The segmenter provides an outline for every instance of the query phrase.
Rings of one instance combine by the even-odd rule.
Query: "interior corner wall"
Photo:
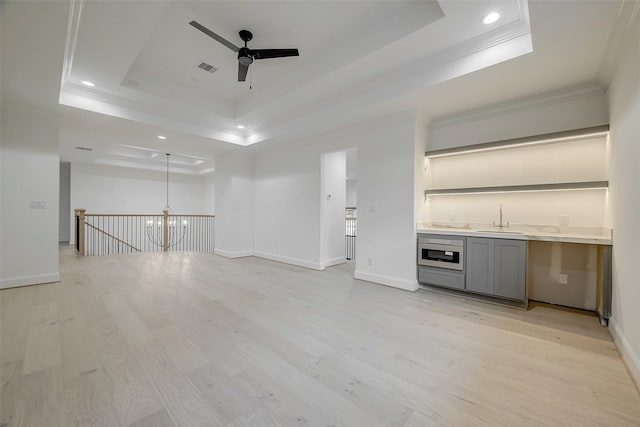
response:
[[[303,141],[295,146],[262,154],[255,159],[255,255],[316,269],[322,269],[320,219],[321,205],[321,157],[323,153],[357,147],[358,235],[356,239],[356,278],[410,290],[417,289],[415,256],[414,179],[415,122],[413,116],[403,114],[336,133]]]
[[[60,162],[59,193],[59,242],[70,242],[71,231],[70,230],[71,224],[68,219],[72,217],[70,212],[71,166],[69,162]]]
[[[212,173],[204,178],[204,209],[203,214],[211,215],[215,215],[215,173]]]
[[[427,147],[428,129],[428,121],[421,112],[417,112],[415,124],[414,149],[414,222],[415,224],[424,222],[425,216],[425,201],[424,190],[426,189],[425,152]]]
[[[59,216],[59,126],[57,118],[45,112],[39,113],[21,109],[13,110],[3,104],[1,115],[1,143],[0,147],[1,167],[1,205],[0,288],[51,282],[59,280],[58,240]]]
[[[321,198],[323,213],[321,232],[321,241],[323,242],[322,263],[324,267],[335,265],[346,262],[345,233],[346,181],[346,150],[336,151],[322,155],[323,178]]]
[[[215,253],[224,256],[233,258],[253,255],[254,249],[254,201],[253,154],[237,150],[220,155],[216,158],[215,199],[216,216],[215,221]]]
[[[640,251],[640,193],[638,185],[640,181],[640,78],[640,20],[636,19],[635,29],[629,38],[629,45],[621,55],[621,61],[616,70],[608,91],[611,127],[610,136],[610,185],[609,190],[613,232],[613,302],[610,328],[626,362],[635,377],[636,381],[640,383],[640,311],[637,306],[640,301],[640,282],[637,263]]]

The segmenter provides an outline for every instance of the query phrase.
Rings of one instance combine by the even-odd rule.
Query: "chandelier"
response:
[[[162,212],[162,216],[158,221],[148,220],[146,224],[146,235],[149,240],[154,246],[162,247],[166,250],[176,246],[185,238],[188,226],[188,222],[186,219],[182,220],[175,214],[169,203],[169,160],[170,154],[166,152],[166,205]]]

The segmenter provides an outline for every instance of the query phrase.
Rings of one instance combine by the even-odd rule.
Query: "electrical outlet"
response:
[[[30,210],[31,209],[46,209],[46,202],[44,201],[32,201],[32,199],[29,203]]]
[[[568,284],[568,275],[563,273],[560,273],[558,279],[559,284]]]
[[[374,264],[374,259],[373,257],[369,257],[368,260],[368,262],[369,266],[373,266]]]

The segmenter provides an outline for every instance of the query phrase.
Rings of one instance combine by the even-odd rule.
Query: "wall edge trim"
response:
[[[622,360],[625,365],[633,383],[640,392],[640,357],[636,354],[624,335],[614,318],[612,317],[609,321],[609,331],[617,348]]]
[[[252,256],[254,255],[252,251],[229,251],[216,248],[215,250],[214,248],[214,254],[233,259],[236,258],[247,257]]]
[[[371,282],[388,286],[409,291],[416,291],[418,288],[418,284],[417,280],[411,280],[403,279],[396,277],[389,276],[372,273],[364,272],[356,270],[354,274],[354,278],[360,280]]]
[[[4,289],[23,286],[43,284],[56,282],[60,282],[60,275],[58,271],[49,273],[34,275],[12,277],[8,278],[4,278],[0,280],[0,289]]]
[[[266,252],[258,251],[254,251],[253,255],[256,257],[283,263],[316,270],[324,270],[324,266],[320,263],[302,259],[288,257],[276,254]]]
[[[347,261],[346,257],[342,256],[343,257],[338,257],[325,260],[323,263],[324,267],[329,267],[341,264],[348,262]]]

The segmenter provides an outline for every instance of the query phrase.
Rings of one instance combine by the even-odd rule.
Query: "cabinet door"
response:
[[[466,290],[484,294],[493,294],[494,280],[494,252],[495,244],[493,239],[483,238],[467,238]]]
[[[494,294],[498,296],[520,300],[524,300],[526,293],[526,270],[527,242],[514,240],[500,240],[498,238],[495,242]]]

